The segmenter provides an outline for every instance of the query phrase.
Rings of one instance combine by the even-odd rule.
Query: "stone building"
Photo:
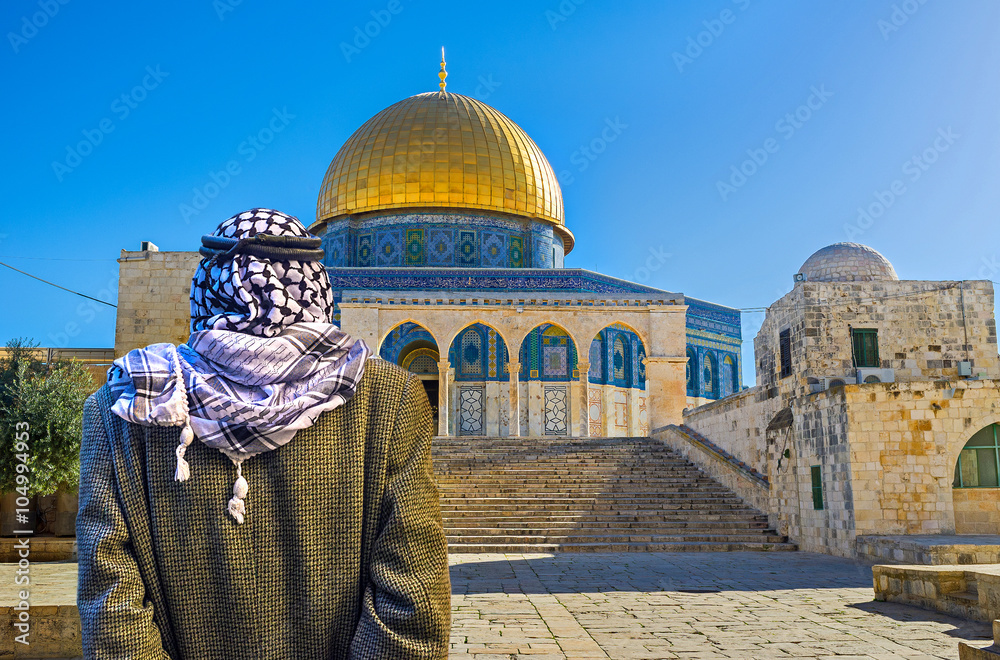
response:
[[[799,268],[792,291],[770,306],[755,342],[757,385],[738,394],[684,412],[684,424],[656,432],[769,513],[772,523],[804,549],[849,556],[857,554],[857,544],[872,536],[956,533],[1000,534],[1000,455],[997,444],[1000,415],[1000,379],[992,283],[988,281],[900,281],[889,261],[870,247],[842,242],[819,250]]]
[[[335,155],[320,186],[316,219],[309,229],[322,239],[326,265],[335,291],[335,319],[346,332],[364,339],[380,356],[419,374],[435,407],[440,435],[519,436],[634,436],[647,434],[650,428],[680,421],[682,410],[741,390],[740,317],[736,310],[581,269],[563,267],[576,239],[565,223],[561,188],[543,152],[519,126],[495,109],[475,99],[442,90],[409,97],[381,111],[354,132]],[[189,281],[199,258],[197,253],[143,251],[121,253],[119,305],[115,348],[117,354],[157,341],[181,342],[187,339]]]

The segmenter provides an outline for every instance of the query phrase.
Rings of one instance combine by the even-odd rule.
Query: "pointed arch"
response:
[[[589,381],[595,384],[612,384],[620,387],[645,388],[645,366],[642,360],[646,355],[646,347],[640,335],[630,325],[617,321],[607,325],[601,329],[592,341],[589,352],[591,367]]]
[[[507,370],[508,352],[506,343],[500,332],[491,325],[476,321],[464,326],[456,332],[450,344],[448,353],[450,366],[455,368],[455,381],[509,381],[509,374]]]
[[[407,320],[397,324],[385,334],[380,344],[378,353],[380,357],[395,364],[406,367],[412,364],[416,355],[409,355],[415,351],[421,350],[421,354],[430,357],[439,355],[439,348],[436,340],[427,328],[413,320]],[[421,365],[426,360],[420,360]]]
[[[719,387],[718,366],[716,358],[712,351],[706,351],[703,363],[702,376],[704,396],[708,398],[718,398],[719,394]]]
[[[536,326],[525,335],[519,350],[519,360],[521,364],[520,378],[526,380],[569,381],[578,378],[577,364],[578,360],[575,342],[567,330],[562,325],[551,323],[543,323]]]
[[[724,385],[722,392],[725,395],[737,393],[740,389],[739,384],[739,376],[736,361],[732,355],[727,355],[724,359],[722,373],[720,377]]]

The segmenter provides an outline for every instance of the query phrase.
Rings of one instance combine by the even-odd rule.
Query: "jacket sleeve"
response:
[[[144,585],[135,558],[127,527],[118,498],[119,490],[114,472],[109,441],[98,406],[92,395],[85,403],[84,410],[80,468],[79,508],[76,523],[79,568],[77,600],[81,623],[84,658],[105,658],[119,660],[169,660],[169,655],[162,649],[160,633],[154,621],[152,604],[146,602]]]
[[[407,381],[389,447],[387,486],[381,505],[379,528],[372,550],[367,582],[362,600],[361,616],[350,647],[350,659],[406,660],[447,658],[449,649],[451,589],[445,536],[442,523],[438,491],[432,471],[431,455],[432,415],[427,397],[419,380],[410,376]]]

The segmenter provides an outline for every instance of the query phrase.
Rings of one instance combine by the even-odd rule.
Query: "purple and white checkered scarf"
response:
[[[117,399],[111,410],[127,421],[147,426],[182,426],[175,479],[188,480],[191,470],[183,455],[194,438],[230,457],[237,469],[237,478],[228,512],[242,524],[248,485],[240,470],[244,459],[288,444],[298,430],[310,427],[323,412],[337,408],[353,396],[371,351],[363,341],[353,339],[331,323],[333,300],[329,277],[321,264],[310,261],[279,261],[238,253],[227,259],[205,257],[191,282],[192,334],[185,345],[157,344],[131,351],[116,361],[108,373],[109,385]],[[266,209],[253,209],[224,221],[213,235],[228,238],[247,238],[259,233],[281,236],[310,237],[297,218]]]

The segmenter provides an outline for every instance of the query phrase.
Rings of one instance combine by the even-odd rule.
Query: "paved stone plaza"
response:
[[[904,659],[957,658],[959,640],[986,647],[991,636],[990,626],[897,604],[875,602],[870,567],[850,561],[812,553],[719,553],[515,554],[457,554],[450,556],[453,591],[452,658],[478,660],[729,658],[899,658]],[[75,605],[76,563],[34,564],[32,605]],[[14,564],[0,564],[0,603],[13,602]]]
[[[453,595],[452,657],[480,660],[591,658],[639,659],[682,658],[895,658],[957,658],[959,640],[985,647],[992,636],[989,624],[970,622],[898,604],[874,602],[871,568],[851,561],[812,553],[745,553],[524,554],[451,555]]]

